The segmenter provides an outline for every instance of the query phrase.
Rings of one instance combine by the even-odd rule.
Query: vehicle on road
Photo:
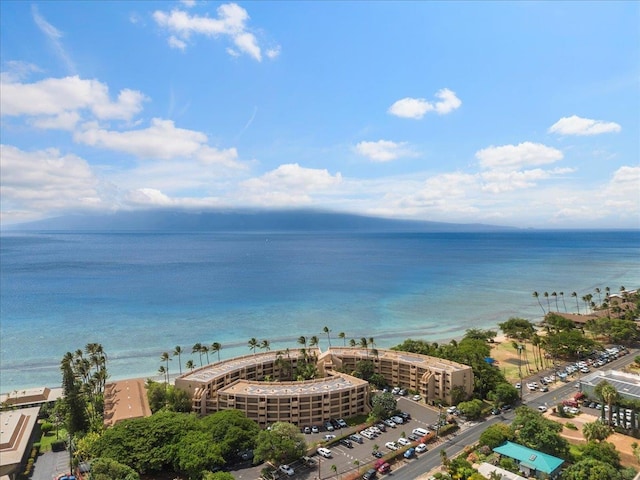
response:
[[[542,412],[546,412],[547,411],[547,407],[542,405],[540,406],[538,406],[538,411]]]
[[[324,440],[327,441],[331,440],[337,437],[333,434],[325,434],[324,436]]]

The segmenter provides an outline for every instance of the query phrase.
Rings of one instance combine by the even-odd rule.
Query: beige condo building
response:
[[[459,387],[469,396],[473,390],[473,375],[471,367],[442,359],[416,354],[386,350],[365,351],[357,348],[333,348],[323,352],[317,349],[291,350],[285,352],[269,352],[239,357],[209,365],[182,375],[175,380],[175,386],[190,393],[194,412],[204,415],[227,409],[238,409],[262,426],[281,421],[302,425],[318,425],[331,418],[347,417],[367,413],[370,408],[370,388],[367,382],[346,373],[355,371],[357,362],[361,360],[369,360],[373,362],[376,372],[382,375],[389,385],[395,385],[418,392],[429,403],[443,402],[450,404],[453,387]],[[281,378],[287,369],[296,370],[304,355],[309,355],[315,362],[321,378],[304,381],[271,381]]]

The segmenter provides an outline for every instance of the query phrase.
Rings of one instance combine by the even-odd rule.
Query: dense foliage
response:
[[[284,422],[275,422],[270,429],[261,431],[258,435],[256,447],[254,451],[254,461],[269,461],[278,465],[289,462],[300,457],[306,453],[306,444],[304,438],[297,426]]]
[[[187,391],[179,389],[174,386],[156,382],[152,380],[148,379],[145,385],[147,391],[147,395],[151,411],[155,413],[163,409],[179,412],[187,413],[191,411],[191,399]]]
[[[511,425],[511,429],[518,443],[525,446],[557,457],[566,458],[569,451],[568,442],[560,436],[560,432],[563,428],[561,424],[552,421],[546,418],[539,413],[525,406],[516,409],[516,415]]]
[[[239,452],[253,448],[259,429],[255,423],[245,417],[243,413],[235,410],[222,411],[201,419],[193,415],[163,410],[149,417],[127,420],[113,426],[85,447],[93,457],[109,458],[128,466],[141,474],[170,470],[186,474],[190,478],[199,479],[204,471],[213,470],[235,460]]]

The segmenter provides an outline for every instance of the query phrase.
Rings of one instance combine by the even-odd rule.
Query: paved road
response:
[[[513,419],[515,415],[512,411],[504,415],[504,420],[499,416],[495,416],[471,426],[445,442],[436,446],[429,444],[430,451],[417,458],[394,472],[394,480],[413,480],[441,465],[440,450],[444,447],[449,458],[453,458],[463,450],[466,446],[471,445],[478,441],[480,435],[486,428],[496,423],[502,422],[509,424]],[[579,378],[575,376],[568,383],[561,383],[548,392],[523,392],[523,404],[536,408],[540,405],[554,406],[563,399],[572,395],[578,390],[575,386]],[[638,354],[639,350],[630,350],[628,354],[601,367],[602,370],[619,369],[633,362],[634,357]],[[539,373],[531,377],[531,381],[539,377]],[[524,379],[525,384],[528,379]]]
[[[60,452],[46,452],[40,455],[34,464],[34,469],[30,480],[51,480],[57,477],[58,475],[69,472],[69,455],[68,451],[64,451]]]

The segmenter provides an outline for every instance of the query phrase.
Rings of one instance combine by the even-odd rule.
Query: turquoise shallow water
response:
[[[57,364],[65,352],[95,341],[102,343],[109,356],[109,368],[112,378],[155,375],[160,364],[159,355],[179,345],[189,353],[181,359],[199,361],[199,356],[190,354],[193,343],[222,343],[221,358],[248,353],[248,338],[269,339],[272,350],[296,346],[299,335],[318,335],[324,348],[328,343],[322,327],[329,326],[334,343],[342,330],[348,338],[373,337],[379,347],[389,347],[409,337],[440,341],[459,336],[469,327],[492,327],[514,315],[538,321],[543,312],[531,292],[539,291],[545,310],[548,304],[542,292],[564,291],[564,303],[568,310],[577,310],[573,290],[581,296],[609,286],[612,292],[640,286],[640,232],[526,232],[506,233],[382,233],[378,234],[200,233],[54,233],[2,234],[0,246],[0,391],[61,383]],[[173,372],[178,371],[177,358],[169,365]],[[564,310],[562,299],[558,296],[558,309]],[[555,310],[555,298],[548,299]]]

